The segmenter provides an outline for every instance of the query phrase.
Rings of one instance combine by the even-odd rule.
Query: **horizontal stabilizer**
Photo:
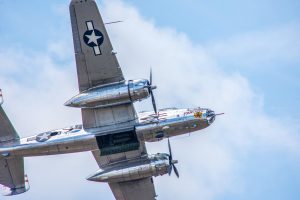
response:
[[[5,180],[4,183],[6,185],[0,185],[1,190],[1,194],[4,196],[11,196],[21,194],[29,190],[30,188],[29,182],[26,174],[23,178],[14,178],[13,180],[13,177],[5,177],[5,175],[10,175],[8,172],[4,173],[1,171],[0,174],[0,180]],[[3,160],[0,160],[0,162],[1,164],[2,165]],[[2,166],[0,167],[0,171],[1,169],[2,171]],[[12,173],[11,175],[14,176]]]
[[[5,143],[12,142],[19,140],[19,137],[11,123],[6,114],[1,106],[0,107],[0,146],[1,144],[1,143]]]
[[[7,153],[0,155],[0,183],[3,195],[8,196],[20,194],[26,192],[29,188],[29,186],[27,178],[24,174],[24,157],[10,157],[8,151]],[[0,105],[0,147],[8,147],[12,145],[16,145],[20,143],[19,137],[7,116],[4,111]]]

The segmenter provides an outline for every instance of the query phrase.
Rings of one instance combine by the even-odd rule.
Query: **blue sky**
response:
[[[299,11],[300,1],[268,0],[240,1],[236,0],[222,1],[203,1],[199,0],[175,1],[155,1],[147,2],[135,0],[131,0],[130,3],[138,7],[142,14],[150,19],[154,19],[157,25],[171,27],[181,32],[185,32],[193,42],[201,45],[205,45],[237,36],[257,31],[263,31],[271,29],[276,29],[291,24],[299,28],[300,24],[300,16]],[[298,108],[300,107],[300,101],[296,98],[300,96],[295,92],[300,90],[300,84],[297,80],[300,73],[300,59],[299,57],[291,63],[280,62],[280,59],[274,59],[266,65],[265,62],[261,63],[255,63],[256,67],[254,69],[243,66],[238,61],[234,62],[222,62],[222,57],[220,60],[222,67],[227,71],[236,71],[242,74],[248,78],[258,91],[261,91],[265,96],[265,110],[271,114],[275,114],[279,112],[288,117],[294,117],[300,120],[300,112]],[[300,53],[298,48],[297,54]],[[247,56],[251,57],[251,54]]]
[[[208,1],[210,2],[192,0],[184,1],[155,1],[149,2],[129,0],[125,2],[136,7],[146,19],[153,20],[157,26],[164,27],[170,27],[180,32],[186,33],[191,40],[197,44],[206,45],[219,41],[226,40],[233,37],[257,31],[266,31],[270,29],[278,29],[291,24],[299,29],[300,23],[300,16],[298,10],[300,1],[285,1],[281,0],[271,1],[238,1],[232,0],[224,2],[216,1]],[[221,66],[227,71],[236,71],[247,77],[255,87],[256,90],[263,93],[265,98],[265,110],[271,114],[275,114],[279,112],[287,117],[295,118],[300,121],[300,111],[296,109],[300,106],[300,101],[297,101],[298,94],[294,91],[300,90],[300,84],[297,80],[299,72],[300,59],[295,59],[289,63],[283,62],[279,59],[274,59],[270,62],[253,63],[256,65],[255,69],[245,66],[237,61],[233,62],[225,62],[220,58]],[[43,14],[53,12],[55,2],[60,3],[60,1],[53,1],[52,6],[46,3],[42,3],[38,1],[34,1],[37,9],[33,9],[31,5],[16,1],[2,1],[0,8],[1,16],[4,20],[0,25],[1,43],[8,46],[20,45],[34,50],[44,48],[50,40],[60,34],[56,32],[57,22],[58,18]],[[15,9],[18,13],[18,15],[8,10]],[[28,22],[24,28],[24,16]],[[39,27],[37,32],[36,23]]]
[[[171,199],[170,195],[166,192],[177,186],[178,198],[201,199],[299,199],[300,173],[299,133],[300,111],[299,91],[300,59],[300,26],[299,1],[268,0],[262,1],[202,1],[198,0],[174,1],[148,1],[126,0],[122,1],[98,1],[104,21],[125,20],[122,24],[112,26],[108,28],[112,42],[118,53],[118,58],[127,77],[138,76],[148,76],[148,65],[153,66],[156,81],[159,87],[156,94],[159,107],[205,105],[227,112],[224,118],[216,121],[214,126],[190,138],[174,139],[175,153],[179,158],[183,178],[179,181],[166,177],[157,179],[158,194],[164,199]],[[68,1],[40,1],[34,0],[30,2],[1,0],[0,5],[0,84],[6,96],[5,109],[22,137],[49,129],[80,122],[80,113],[60,106],[77,91],[71,32],[68,15]],[[92,165],[93,157],[80,155],[79,157],[70,156],[38,158],[26,161],[32,184],[31,191],[23,196],[9,199],[48,199],[44,194],[48,188],[39,186],[44,184],[56,189],[62,185],[55,186],[55,178],[47,177],[43,181],[37,177],[43,175],[38,168],[65,167],[60,163],[64,158],[68,165],[76,165],[80,169],[87,168],[78,172],[74,166],[74,173],[79,174],[67,181],[61,180],[61,184],[68,184],[73,180],[72,186],[76,188],[77,200],[88,193],[89,199],[98,199],[100,194],[108,199],[112,198],[107,187],[99,189],[96,185],[85,182],[75,182],[91,173],[90,168],[82,164],[75,164],[81,159]],[[165,143],[149,145],[150,152],[164,151]],[[64,199],[76,198],[68,194],[71,190],[65,189]],[[192,149],[197,152],[197,156],[187,156]],[[68,173],[62,170],[57,175],[56,179]],[[163,75],[171,70],[175,77]],[[189,183],[192,188],[184,188]],[[173,85],[177,91],[170,89]],[[58,195],[48,196],[52,199]],[[138,109],[144,107],[137,104]],[[128,48],[132,50],[129,55]]]

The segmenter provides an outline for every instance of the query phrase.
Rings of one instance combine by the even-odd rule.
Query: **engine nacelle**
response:
[[[149,177],[163,175],[168,173],[169,166],[169,158],[168,154],[156,154],[147,158],[143,160],[131,161],[124,163],[122,162],[114,165],[104,170],[99,170],[95,173],[86,179],[90,181],[103,182],[122,182],[127,181],[136,180]]]
[[[130,80],[125,82],[121,82],[94,87],[80,93],[72,98],[64,104],[66,106],[82,108],[91,108],[106,107],[120,105],[142,100],[148,98],[150,94],[149,91],[149,81],[144,79],[138,79],[136,80]]]

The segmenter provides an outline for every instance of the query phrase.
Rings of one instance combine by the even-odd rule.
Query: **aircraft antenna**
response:
[[[124,22],[119,20],[117,21],[113,21],[105,23],[105,25],[116,24],[114,23],[119,23]]]

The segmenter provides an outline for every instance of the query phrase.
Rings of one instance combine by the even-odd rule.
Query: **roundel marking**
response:
[[[104,38],[103,34],[98,30],[96,29],[92,29],[94,30],[87,30],[84,34],[83,39],[86,45],[88,45],[90,47],[94,47],[99,46],[103,44]]]
[[[51,134],[50,132],[47,132],[39,134],[36,136],[36,141],[40,142],[44,142],[48,140],[50,138]]]

